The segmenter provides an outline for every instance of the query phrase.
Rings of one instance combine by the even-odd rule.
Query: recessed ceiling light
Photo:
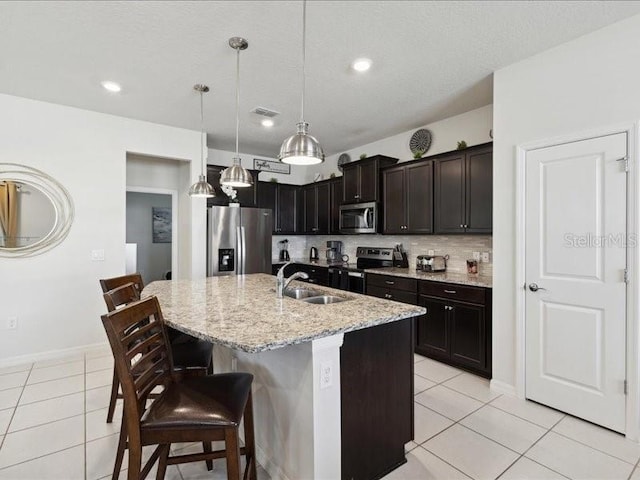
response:
[[[368,70],[371,66],[372,62],[370,59],[364,58],[360,58],[355,60],[352,64],[352,68],[357,71],[360,72],[364,72]]]
[[[262,126],[263,126],[268,128],[273,126],[274,125],[274,121],[270,119],[263,119],[261,122]]]
[[[118,83],[111,81],[102,81],[101,84],[107,91],[115,93],[120,92],[122,88],[121,87]]]

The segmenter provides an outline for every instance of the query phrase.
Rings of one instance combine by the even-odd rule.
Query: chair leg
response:
[[[107,423],[112,423],[116,404],[118,394],[119,386],[119,381],[115,367],[114,366],[112,384],[110,400],[107,417]]]
[[[240,453],[238,433],[238,428],[227,428],[225,431],[225,446],[226,452],[227,474],[227,480],[240,480]]]
[[[203,442],[203,451],[206,453],[211,453],[212,451],[212,446],[211,442]],[[209,459],[210,460],[206,460],[207,471],[211,471],[213,468],[213,460]]]
[[[112,476],[112,480],[118,480],[121,469],[125,451],[127,439],[126,424],[124,417],[123,416],[119,437],[119,441],[117,449],[113,472]]]
[[[129,444],[128,470],[127,480],[140,480],[140,476],[142,468],[142,450],[141,445],[133,445]]]
[[[250,391],[245,408],[243,421],[244,423],[245,451],[245,455],[246,463],[249,474],[249,479],[253,480],[257,480],[257,463],[255,447],[255,441],[252,404],[252,395]]]
[[[164,479],[167,467],[167,461],[169,453],[170,444],[163,444],[161,448],[159,455],[158,463],[158,467],[156,475],[156,480],[162,480]]]

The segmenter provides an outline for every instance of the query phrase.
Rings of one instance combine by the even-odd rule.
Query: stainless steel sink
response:
[[[301,301],[314,304],[328,304],[337,303],[349,300],[349,299],[337,296],[327,295],[320,295],[318,296],[314,296],[306,298],[302,298]]]
[[[285,288],[284,295],[298,300],[303,299],[310,297],[317,297],[322,295],[322,292],[302,287],[298,287],[294,288]]]

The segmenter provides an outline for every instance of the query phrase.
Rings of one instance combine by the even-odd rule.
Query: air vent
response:
[[[266,108],[264,107],[257,107],[250,111],[250,113],[255,113],[255,114],[267,117],[272,118],[280,114],[281,113]]]

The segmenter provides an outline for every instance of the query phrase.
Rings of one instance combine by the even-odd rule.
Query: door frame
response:
[[[171,268],[173,279],[179,278],[178,245],[178,191],[176,190],[162,188],[135,186],[126,186],[126,192],[143,193],[171,195],[172,220],[171,224],[172,230]],[[125,225],[126,223],[126,214],[125,216]]]
[[[626,251],[629,277],[626,290],[626,369],[627,387],[626,410],[626,437],[637,442],[640,437],[640,324],[640,293],[637,288],[640,284],[640,256],[637,251],[638,232],[640,227],[640,197],[637,192],[640,181],[640,170],[638,166],[638,140],[640,136],[640,121],[636,121],[588,130],[578,133],[564,135],[516,145],[516,163],[515,278],[516,325],[515,332],[515,360],[516,364],[515,393],[520,398],[525,398],[526,341],[525,334],[525,291],[526,273],[525,268],[526,240],[525,220],[526,212],[526,158],[528,151],[618,133],[626,133],[628,142],[629,172],[627,176],[627,237],[629,241]]]

